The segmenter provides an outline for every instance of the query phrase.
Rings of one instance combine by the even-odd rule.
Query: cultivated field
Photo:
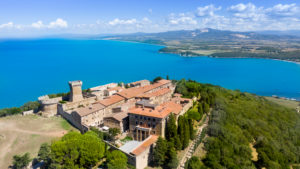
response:
[[[68,122],[63,119],[58,117],[46,118],[41,117],[36,115],[31,115],[25,116],[17,115],[8,117],[0,118],[0,168],[3,169],[7,168],[11,165],[12,161],[12,157],[17,154],[23,154],[29,151],[31,158],[36,157],[38,151],[41,144],[47,142],[49,143],[53,140],[61,137],[69,131],[72,130],[76,130]]]

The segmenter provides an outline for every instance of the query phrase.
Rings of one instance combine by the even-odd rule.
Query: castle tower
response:
[[[71,81],[69,82],[70,90],[70,97],[69,101],[74,102],[83,100],[82,89],[82,81],[78,80],[79,81]]]

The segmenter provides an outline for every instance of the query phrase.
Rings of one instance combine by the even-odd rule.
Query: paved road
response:
[[[209,116],[208,115],[205,121],[202,126],[199,127],[197,131],[196,138],[191,142],[190,143],[188,147],[186,148],[188,149],[183,156],[183,157],[178,166],[177,169],[184,169],[185,165],[185,162],[191,158],[194,152],[193,148],[196,142],[200,139],[202,130],[208,125]]]

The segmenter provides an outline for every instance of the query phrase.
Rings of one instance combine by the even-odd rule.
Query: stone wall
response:
[[[151,128],[151,130],[150,134],[160,135],[160,136],[164,137],[165,133],[165,119],[156,118],[152,117],[142,116],[133,114],[129,114],[129,127],[130,133],[133,138],[137,138],[136,135],[137,135],[136,130],[136,126],[138,125],[143,126],[149,128]],[[142,122],[142,125],[140,125],[140,122]],[[147,125],[149,124],[150,126]]]

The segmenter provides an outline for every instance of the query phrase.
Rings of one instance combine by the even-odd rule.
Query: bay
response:
[[[39,96],[47,94],[65,92],[69,92],[68,81],[75,80],[83,80],[83,88],[88,88],[112,82],[130,82],[143,79],[147,79],[151,80],[158,76],[166,77],[167,74],[172,79],[190,79],[205,83],[209,83],[232,89],[236,89],[261,95],[266,96],[276,95],[300,100],[300,65],[296,63],[267,59],[233,58],[187,57],[182,57],[178,55],[158,53],[158,50],[164,46],[151,45],[139,43],[99,40],[50,39],[29,39],[25,40],[0,40],[0,108],[16,106],[19,106],[28,101],[34,101]]]

